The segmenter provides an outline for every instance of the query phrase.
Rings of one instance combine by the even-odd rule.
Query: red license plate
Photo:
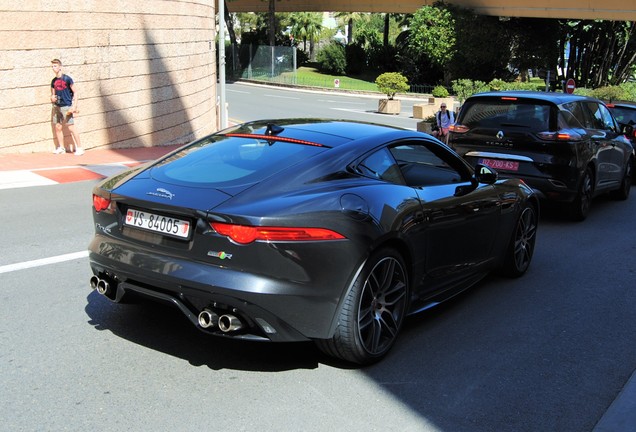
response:
[[[490,159],[479,159],[479,163],[486,165],[490,167],[498,170],[511,171],[518,171],[519,167],[519,162],[513,161],[504,160]]]

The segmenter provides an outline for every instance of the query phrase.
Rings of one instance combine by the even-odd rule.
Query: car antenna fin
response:
[[[271,136],[272,135],[276,135],[284,131],[284,128],[280,126],[276,125],[272,123],[268,123],[266,128],[265,135]]]

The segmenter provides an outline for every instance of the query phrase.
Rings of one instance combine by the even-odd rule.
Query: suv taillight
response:
[[[535,135],[541,139],[547,141],[580,141],[582,136],[578,135],[580,134],[561,131],[543,131],[545,132],[540,132]]]
[[[469,129],[467,126],[459,124],[449,125],[449,131],[457,133],[465,133],[469,131]]]

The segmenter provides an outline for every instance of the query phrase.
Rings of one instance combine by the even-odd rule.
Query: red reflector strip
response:
[[[97,212],[100,212],[105,210],[109,208],[111,201],[108,199],[95,194],[93,194],[93,206]]]
[[[280,137],[272,135],[246,134],[240,133],[229,133],[224,136],[231,137],[250,138],[261,139],[271,141],[285,142],[292,143],[314,146],[319,147],[327,147],[322,144],[309,141],[291,138],[285,137]]]
[[[241,244],[247,244],[256,241],[323,241],[344,239],[345,237],[338,233],[324,228],[279,227],[258,227],[211,222],[210,225],[217,233],[228,237],[235,242]]]

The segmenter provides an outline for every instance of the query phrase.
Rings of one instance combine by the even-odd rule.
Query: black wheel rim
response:
[[[529,207],[525,209],[519,219],[515,238],[514,249],[514,258],[516,267],[520,271],[525,271],[529,265],[532,258],[534,246],[537,227],[536,218],[534,209]]]
[[[400,262],[395,257],[386,257],[379,261],[371,271],[366,280],[361,294],[358,315],[358,328],[360,340],[366,351],[371,355],[382,355],[390,348],[396,338],[404,316],[407,298],[407,284],[406,275]]]

